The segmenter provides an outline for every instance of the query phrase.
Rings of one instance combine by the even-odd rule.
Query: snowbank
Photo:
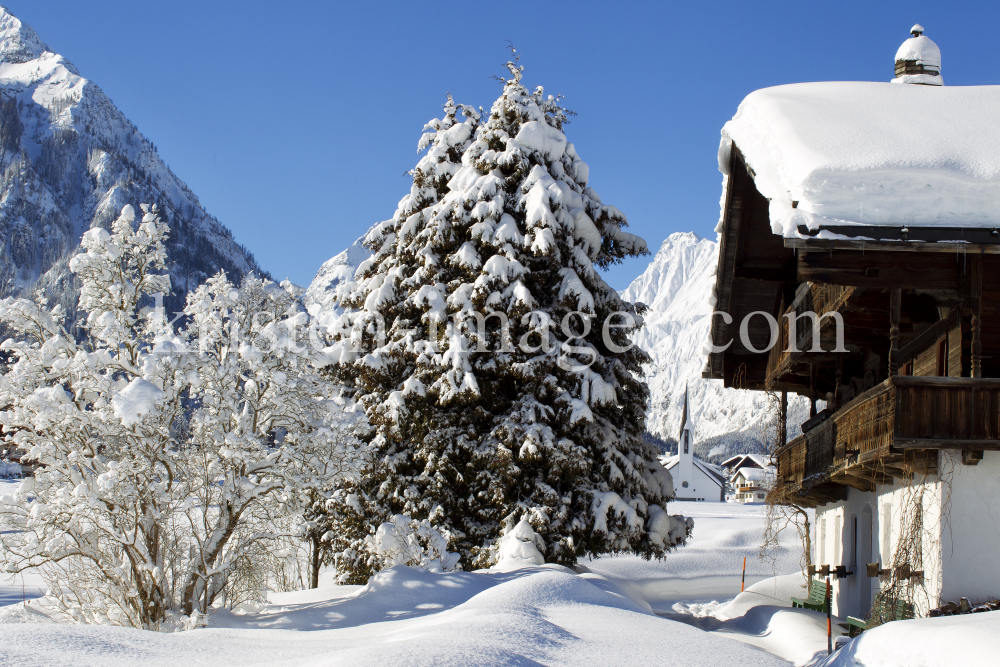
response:
[[[759,648],[796,665],[814,665],[818,659],[826,656],[827,646],[826,615],[820,612],[771,606],[758,606],[750,609],[742,616],[722,623],[713,633],[724,636],[731,636],[746,644]],[[835,637],[840,634],[838,627],[834,626]]]
[[[797,597],[802,598],[807,596],[806,579],[802,573],[794,573],[762,580],[748,587],[727,604],[717,609],[713,615],[723,620],[736,618],[742,616],[754,607],[765,606],[791,607],[791,597]]]
[[[925,667],[951,665],[994,665],[1000,652],[1000,611],[958,616],[892,622],[865,632],[853,640],[818,667]]]
[[[685,622],[709,632],[732,638],[763,650],[799,666],[812,665],[827,656],[826,615],[820,612],[790,608],[790,597],[794,595],[800,597],[805,594],[804,579],[799,573],[764,580],[750,587],[727,604],[711,603],[678,603],[674,605],[674,612],[661,614],[668,618]],[[835,637],[842,634],[835,617],[833,629]]]
[[[733,119],[723,127],[719,156],[720,170],[728,172],[730,141],[735,142],[754,171],[757,190],[770,201],[770,217],[774,233],[795,237],[797,225],[806,224],[812,231],[825,224],[841,224],[987,227],[1000,226],[1000,210],[994,204],[1000,197],[1000,86],[943,87],[867,82],[828,82],[786,85],[758,90],[745,97]]]
[[[333,589],[325,602],[316,599],[317,591],[308,592],[310,601],[295,603],[291,594],[284,594],[279,608],[273,606],[257,614],[229,615],[227,628],[210,628],[175,634],[154,633],[114,627],[46,624],[12,624],[3,626],[4,660],[11,664],[134,667],[193,664],[248,667],[256,665],[463,665],[628,665],[649,664],[683,667],[717,667],[722,659],[745,666],[774,666],[787,664],[773,656],[724,637],[651,615],[601,578],[580,576],[558,566],[543,566],[506,573],[436,573],[399,566],[376,576],[369,585],[343,598]]]
[[[23,573],[15,574],[0,572],[0,622],[13,622],[4,619],[4,612],[12,605],[43,596],[48,587],[37,570],[29,570]],[[4,489],[0,485],[0,496]]]

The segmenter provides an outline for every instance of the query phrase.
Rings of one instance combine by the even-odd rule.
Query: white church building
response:
[[[694,436],[694,427],[689,411],[688,392],[686,389],[678,443],[678,455],[662,457],[661,462],[671,474],[674,484],[675,500],[684,501],[717,501],[721,502],[725,500],[725,479],[720,470],[696,457],[693,452]]]

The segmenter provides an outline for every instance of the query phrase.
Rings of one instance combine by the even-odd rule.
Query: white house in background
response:
[[[661,462],[670,472],[673,479],[675,496],[675,500],[698,501],[725,501],[725,479],[720,469],[701,460],[693,454],[693,445],[694,427],[689,416],[688,393],[686,389],[678,443],[678,454],[674,456],[662,457]]]
[[[773,479],[776,472],[776,467],[772,465],[767,457],[755,454],[745,454],[732,457],[721,464],[722,469],[727,472],[729,483],[734,493],[734,499],[738,502],[747,503],[764,502],[769,481]]]

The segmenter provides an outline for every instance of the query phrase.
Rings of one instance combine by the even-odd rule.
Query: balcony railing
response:
[[[1000,448],[1000,378],[955,378],[907,376],[894,378],[892,382],[896,388],[894,446],[904,448],[926,448],[931,449],[952,448],[985,450]]]
[[[895,424],[897,388],[895,381],[887,380],[855,398],[833,415],[837,435],[834,457],[840,466],[848,459],[854,461],[864,461],[888,454],[893,442]]]
[[[778,466],[778,483],[791,484],[801,487],[822,481],[827,475],[833,462],[834,446],[834,424],[832,420],[827,420],[808,432],[792,440],[776,452],[775,456]]]
[[[953,449],[968,451],[1000,450],[1000,379],[899,376],[885,381],[849,402],[824,422],[776,451],[779,485],[795,487],[801,492],[830,483],[851,485],[886,481],[886,475],[905,474],[914,470],[929,471],[936,463],[936,454],[930,450]]]
[[[858,288],[838,285],[805,283],[799,289],[794,300],[786,310],[779,322],[779,333],[777,344],[770,349],[767,368],[767,376],[769,380],[774,379],[788,371],[792,358],[797,353],[789,352],[789,315],[796,315],[796,348],[800,351],[812,349],[813,325],[811,318],[799,316],[811,311],[818,316],[841,310]],[[828,317],[820,323],[820,327],[834,326]]]

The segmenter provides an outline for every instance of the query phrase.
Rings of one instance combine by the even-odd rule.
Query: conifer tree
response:
[[[563,132],[569,113],[540,87],[530,93],[521,82],[522,67],[508,62],[511,75],[485,121],[466,111],[465,123],[442,123],[421,141],[432,148],[414,171],[414,188],[391,219],[372,228],[365,242],[374,254],[336,294],[341,313],[330,328],[332,373],[353,389],[372,426],[372,465],[331,501],[327,510],[338,517],[338,566],[345,580],[362,581],[379,565],[356,548],[375,527],[397,514],[432,522],[449,540],[467,570],[493,564],[499,538],[526,516],[545,544],[546,561],[570,565],[584,555],[620,551],[658,557],[687,537],[693,523],[665,512],[673,481],[642,438],[648,389],[640,377],[646,354],[629,343],[630,332],[642,324],[641,307],[623,301],[595,270],[647,252],[645,241],[625,231],[626,217],[588,186],[589,170]],[[425,171],[431,154],[437,170],[433,196],[429,195]]]

